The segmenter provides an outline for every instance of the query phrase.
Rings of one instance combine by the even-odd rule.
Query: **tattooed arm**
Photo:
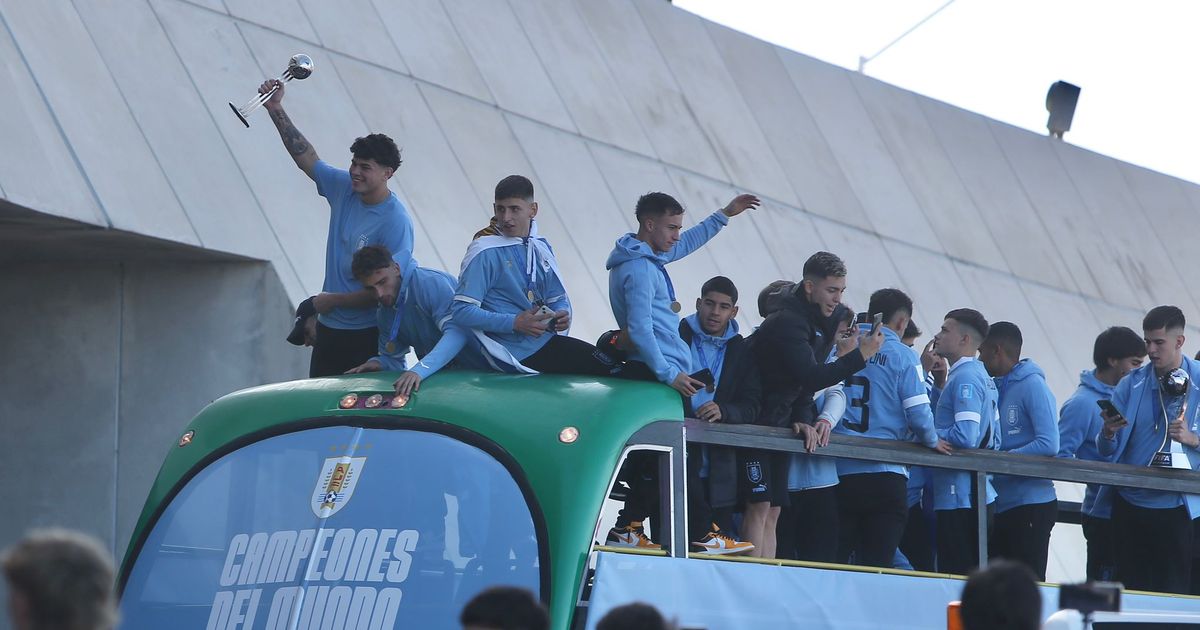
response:
[[[310,179],[314,179],[313,168],[319,158],[315,150],[312,146],[294,125],[283,108],[282,103],[284,88],[280,81],[273,79],[263,83],[259,90],[260,93],[267,93],[273,86],[278,88],[275,93],[264,105],[277,129],[285,147],[297,165]]]

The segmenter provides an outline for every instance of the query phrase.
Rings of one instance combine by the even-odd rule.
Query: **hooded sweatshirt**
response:
[[[606,263],[609,274],[609,299],[618,327],[627,331],[635,347],[629,354],[629,358],[646,364],[660,382],[671,384],[680,372],[691,373],[691,349],[678,335],[679,317],[670,307],[672,300],[665,265],[688,255],[703,245],[728,224],[728,217],[718,211],[683,233],[679,241],[667,252],[657,253],[646,243],[630,233],[619,238]]]
[[[468,332],[450,321],[450,309],[457,281],[452,275],[443,271],[419,267],[412,257],[402,261],[397,256],[396,261],[401,266],[401,282],[395,304],[377,307],[378,354],[374,359],[380,362],[384,370],[403,371],[407,368],[404,358],[410,347],[420,360],[412,369],[424,380],[453,360],[463,367],[478,369],[487,369],[481,348]],[[392,352],[388,351],[388,342],[392,342]]]
[[[1107,461],[1098,452],[1095,438],[1101,433],[1103,422],[1097,400],[1111,400],[1115,388],[1099,380],[1092,369],[1081,372],[1079,385],[1076,391],[1062,406],[1059,413],[1058,427],[1060,442],[1058,457],[1095,461]],[[1110,519],[1111,513],[1110,505],[1098,510],[1096,495],[1101,486],[1088,483],[1081,509],[1083,514],[1096,518]]]
[[[1045,380],[1044,371],[1029,358],[1019,361],[1007,375],[995,379],[999,394],[1000,434],[1000,451],[1031,455],[1056,456],[1059,449],[1059,434],[1057,426],[1057,403]],[[1053,481],[1048,479],[1003,475],[994,475],[993,484],[997,493],[996,512],[1002,513],[1018,506],[1039,504],[1057,500]]]

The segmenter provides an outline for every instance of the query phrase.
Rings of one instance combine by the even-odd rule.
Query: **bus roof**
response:
[[[678,394],[661,384],[614,379],[553,375],[510,375],[448,370],[422,384],[403,408],[338,408],[345,394],[357,394],[360,401],[377,392],[390,397],[397,373],[391,372],[300,380],[251,388],[226,395],[204,408],[181,433],[188,437],[187,444],[173,445],[168,452],[138,520],[122,570],[125,576],[149,525],[175,490],[194,472],[238,446],[315,422],[336,425],[336,417],[367,419],[375,426],[387,426],[387,418],[398,419],[397,425],[410,425],[413,419],[430,420],[470,431],[498,445],[520,465],[545,518],[551,557],[555,559],[555,591],[561,593],[563,570],[578,563],[576,556],[590,547],[592,531],[620,452],[631,435],[654,420],[683,419],[683,410]],[[579,438],[569,445],[558,438],[565,427],[576,427]],[[579,576],[568,570],[571,579],[578,583]],[[571,558],[569,563],[558,564],[558,558]]]

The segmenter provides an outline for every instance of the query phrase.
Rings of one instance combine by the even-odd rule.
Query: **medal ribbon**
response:
[[[664,266],[666,265],[655,259],[655,264],[664,278],[672,305],[677,304],[675,291],[670,277]]]
[[[406,301],[409,286],[406,285],[397,297],[397,301],[394,307],[396,311],[390,331],[389,340],[385,349],[390,354],[395,352],[396,341],[398,336],[398,330],[403,318],[403,312]]]

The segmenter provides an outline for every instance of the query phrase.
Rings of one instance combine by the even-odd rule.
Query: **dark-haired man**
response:
[[[1104,424],[1096,441],[1099,454],[1110,461],[1136,466],[1159,465],[1197,470],[1200,466],[1200,364],[1183,356],[1185,317],[1176,306],[1158,306],[1149,311],[1142,322],[1149,363],[1130,372],[1115,388],[1111,402],[1120,415],[1103,412]],[[1192,519],[1200,515],[1200,495],[1144,489],[1103,487],[1097,493],[1096,503],[1111,506],[1115,553],[1116,579],[1130,589],[1178,593],[1189,593],[1193,536]]]
[[[980,312],[967,308],[961,308],[948,312],[934,340],[934,349],[950,366],[945,386],[935,406],[935,424],[939,437],[953,448],[998,448],[999,434],[996,385],[976,355],[989,330],[988,322]],[[973,473],[935,467],[933,471],[937,562],[939,571],[965,575],[978,565],[978,531],[974,508],[981,499],[986,506],[994,501],[995,494],[989,479],[986,488],[986,497],[974,497]]]
[[[465,368],[488,369],[478,344],[469,332],[451,321],[450,309],[457,281],[452,275],[443,271],[419,267],[411,257],[403,261],[394,259],[385,247],[372,245],[356,251],[352,261],[352,271],[356,279],[375,295],[377,300],[378,354],[347,373],[360,373],[384,370],[403,372],[394,384],[396,394],[406,396],[417,390],[422,382],[452,361]],[[409,370],[406,364],[405,356],[411,347],[419,361]]]
[[[1137,333],[1127,327],[1113,326],[1099,334],[1095,340],[1093,352],[1094,369],[1081,372],[1078,389],[1063,405],[1059,413],[1058,429],[1060,438],[1059,457],[1096,461],[1106,461],[1098,452],[1095,439],[1102,429],[1103,421],[1097,401],[1111,399],[1116,386],[1124,376],[1141,365],[1146,354],[1145,343]],[[1114,545],[1111,523],[1111,505],[1096,506],[1096,495],[1101,486],[1088,483],[1081,508],[1082,530],[1087,543],[1086,579],[1094,581],[1112,581],[1114,577]]]
[[[1027,455],[1055,456],[1059,448],[1056,410],[1057,404],[1040,367],[1030,359],[1020,357],[1023,341],[1020,329],[1014,323],[1002,321],[992,324],[979,352],[980,360],[997,385],[1000,420],[1000,450]],[[997,494],[995,506],[995,527],[992,537],[993,547],[988,551],[991,558],[1002,557],[1025,563],[1040,580],[1045,580],[1049,539],[1058,512],[1053,480],[1009,475],[994,475],[992,482]]]
[[[960,614],[962,630],[1037,630],[1041,627],[1042,607],[1040,591],[1031,572],[1024,566],[1016,562],[1000,560],[971,574],[962,589]]]
[[[834,427],[834,433],[907,442],[910,435],[920,444],[948,455],[950,447],[938,438],[918,356],[900,339],[911,321],[913,305],[911,299],[899,289],[889,288],[876,291],[871,295],[867,313],[882,315],[883,345],[864,368],[845,382],[845,393],[851,400],[841,422]],[[907,519],[907,466],[861,460],[838,459],[837,464],[839,482],[837,486],[839,560],[846,563],[853,554],[855,564],[891,568]]]
[[[716,276],[705,282],[696,301],[696,312],[679,322],[679,334],[691,351],[692,366],[698,370],[708,370],[714,381],[714,388],[702,388],[685,401],[685,415],[710,423],[753,424],[761,403],[761,382],[755,362],[744,339],[739,333],[736,319],[738,292],[733,282],[725,276]],[[737,453],[735,449],[728,447],[705,446],[688,450],[688,465],[696,471],[692,478],[699,481],[698,487],[689,488],[689,533],[694,547],[707,554],[732,555],[752,552],[754,544],[735,539],[731,535],[734,530],[733,511],[738,499]]]
[[[501,180],[495,188],[492,225],[470,243],[461,265],[460,278],[451,309],[454,322],[472,331],[486,351],[493,367],[501,371],[523,373],[546,372],[606,376],[616,369],[593,345],[568,336],[572,315],[570,301],[549,242],[538,233],[536,219],[538,209],[532,182],[524,176],[512,175]]]
[[[626,371],[627,376],[657,380],[672,387],[686,398],[694,395],[705,384],[690,377],[691,368],[690,353],[678,334],[680,305],[665,265],[689,255],[713,238],[732,218],[760,204],[758,198],[747,194],[737,196],[726,206],[687,230],[682,230],[684,207],[671,196],[661,192],[651,192],[639,198],[634,209],[639,231],[619,237],[608,259],[610,304],[619,328],[627,334],[633,346],[629,353],[631,365]]]
[[[493,586],[477,594],[462,609],[459,620],[463,630],[548,630],[550,623],[549,616],[544,606],[536,598],[533,593],[525,589],[511,586]]]
[[[846,285],[847,267],[838,256],[829,252],[816,252],[803,265],[803,276],[790,293],[776,297],[777,310],[771,313],[750,339],[764,383],[764,406],[758,422],[769,426],[789,426],[805,439],[810,448],[827,440],[832,427],[829,422],[818,422],[813,397],[823,389],[844,380],[864,367],[867,361],[877,353],[883,342],[883,332],[861,338],[856,334],[837,340],[838,312]],[[778,519],[778,509],[788,505],[789,457],[780,453],[764,453],[758,461],[747,460],[746,473],[761,480],[772,505],[772,520]],[[823,510],[807,509],[797,511],[799,531],[816,532],[805,524],[810,521],[827,523],[836,517],[836,500],[826,502]],[[838,360],[826,363],[836,339],[839,345]],[[763,557],[773,557],[775,549],[767,548]],[[768,531],[775,531],[774,522],[768,522]],[[834,511],[832,516],[820,512]]]
[[[321,293],[312,298],[318,321],[310,364],[310,377],[341,374],[374,356],[378,332],[373,311],[374,295],[355,280],[350,270],[353,253],[366,245],[384,245],[400,259],[410,259],[413,248],[413,229],[410,217],[401,202],[388,188],[387,183],[400,164],[400,153],[392,139],[382,134],[372,134],[356,139],[350,148],[352,155],[349,171],[338,169],[320,159],[312,146],[297,129],[283,108],[284,85],[278,79],[270,79],[261,85],[258,92],[265,94],[273,88],[277,91],[264,105],[276,127],[287,150],[296,164],[317,186],[318,193],[327,199],[331,209],[326,251],[325,274]]]
[[[608,258],[610,306],[622,334],[627,335],[633,347],[628,352],[629,360],[621,371],[623,377],[645,380],[656,380],[672,387],[688,400],[706,385],[692,377],[691,350],[679,335],[679,313],[681,306],[665,266],[690,254],[712,239],[732,218],[760,204],[758,198],[747,194],[737,196],[724,207],[686,231],[682,231],[684,207],[671,196],[661,192],[651,192],[640,197],[634,207],[639,231],[620,236]],[[645,455],[628,459],[621,476],[630,484],[630,499],[618,514],[616,525],[609,533],[609,543],[644,547],[654,547],[644,535],[640,519],[647,513],[646,494],[649,490],[645,476],[637,471],[652,469],[652,464]]]

